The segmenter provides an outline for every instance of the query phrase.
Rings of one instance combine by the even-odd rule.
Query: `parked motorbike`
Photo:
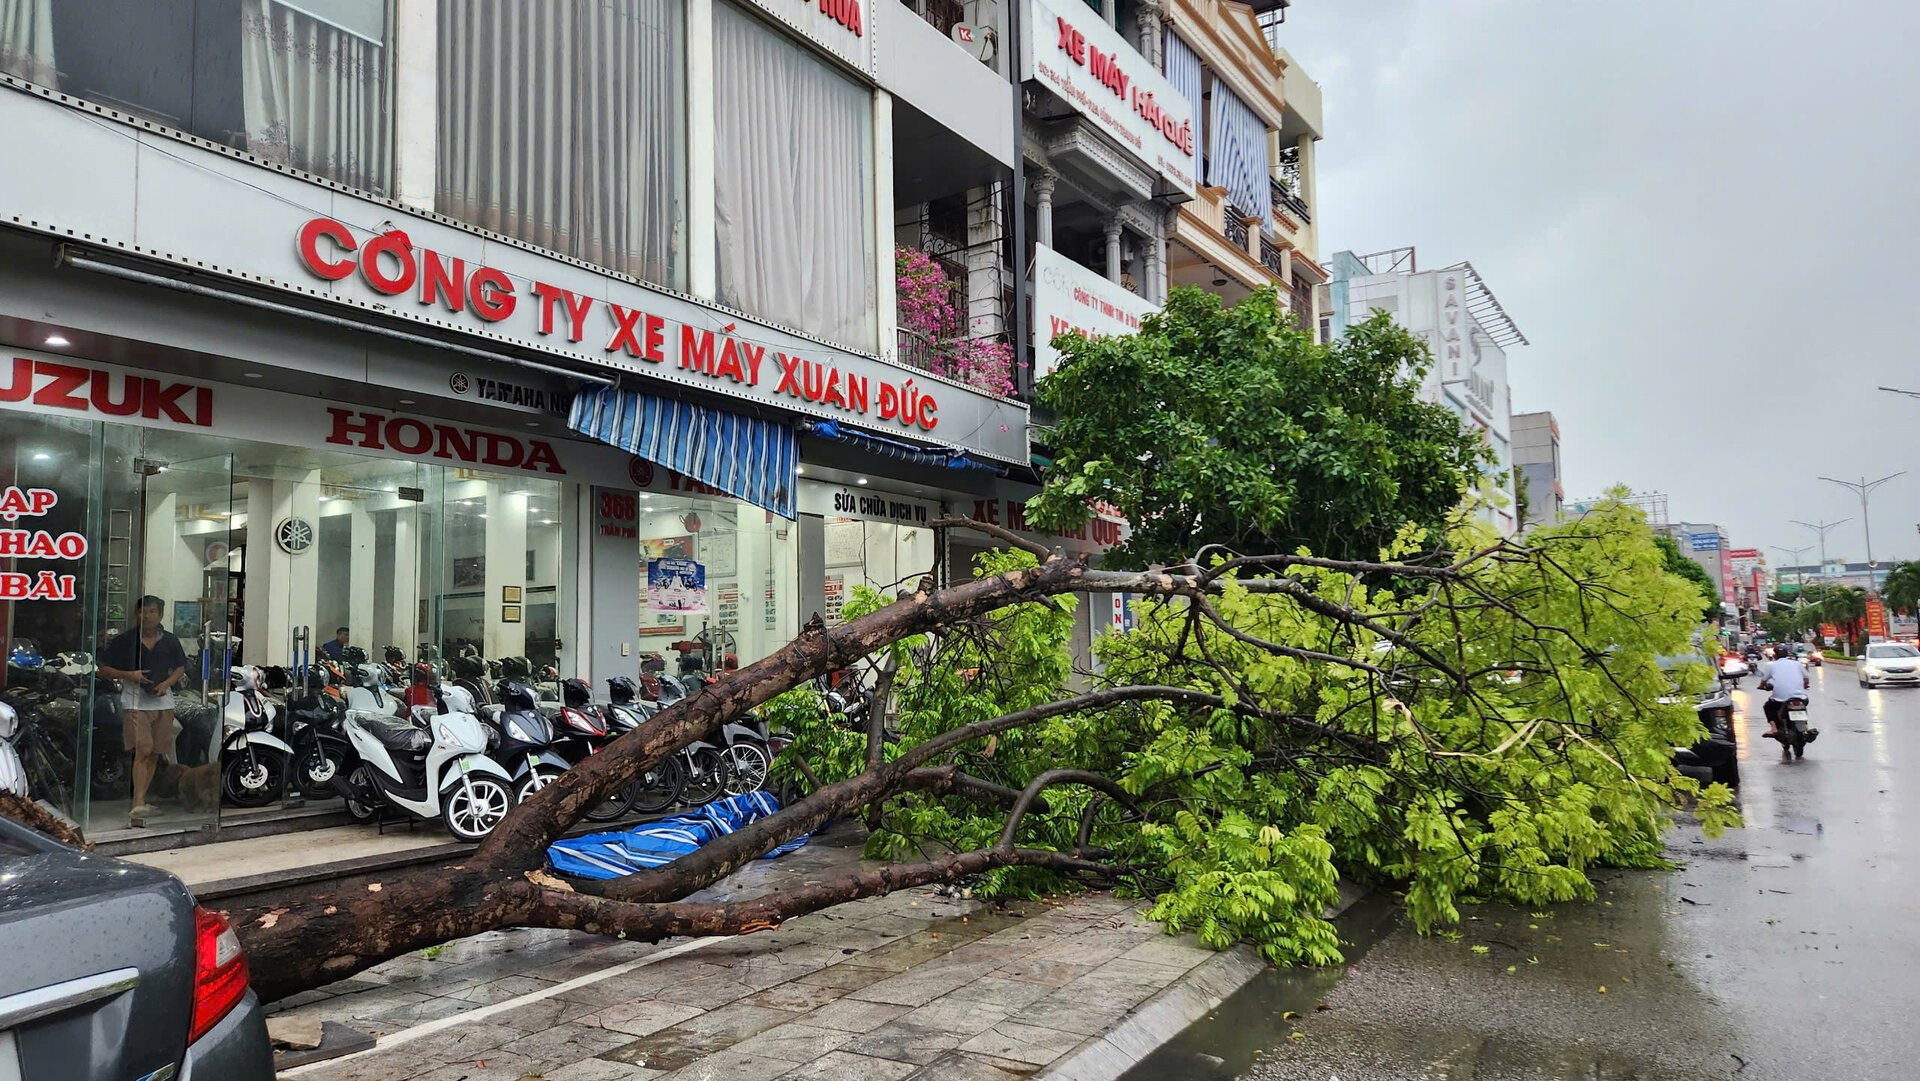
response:
[[[523,800],[565,772],[571,764],[555,747],[559,737],[553,718],[539,708],[532,689],[520,682],[508,682],[499,687],[499,707],[484,711],[485,720],[498,737],[489,743],[492,758],[508,772],[516,800]]]
[[[26,768],[14,745],[22,733],[20,718],[12,706],[0,701],[0,792],[7,792],[25,799],[31,798]]]
[[[671,808],[680,798],[686,779],[686,771],[680,755],[671,755],[643,773],[630,790],[631,808],[639,813],[659,813]],[[658,710],[658,704],[640,700],[635,680],[619,675],[608,680],[610,703],[602,709],[611,731],[617,737],[640,726]]]
[[[1778,711],[1776,731],[1766,734],[1781,743],[1784,757],[1790,754],[1795,759],[1803,758],[1806,745],[1816,741],[1820,730],[1811,726],[1807,698],[1795,697],[1786,701]]]
[[[351,665],[353,684],[345,690],[347,709],[393,716],[401,715],[400,700],[390,692],[387,681],[387,672],[384,665],[362,661]]]
[[[570,764],[577,764],[592,754],[596,754],[619,734],[611,725],[605,713],[591,702],[591,693],[584,681],[574,678],[559,682],[563,703],[557,714],[556,749]],[[606,797],[583,814],[587,819],[600,822],[611,821],[629,814],[634,808],[634,785]]]
[[[240,807],[263,807],[282,794],[287,764],[292,760],[292,749],[277,733],[284,731],[280,707],[266,699],[259,691],[257,671],[249,667],[235,667],[230,674],[230,687],[222,706],[222,731],[221,754],[223,792],[229,801]]]
[[[694,806],[702,806],[718,798],[727,791],[728,775],[727,759],[721,748],[707,741],[697,741],[682,748],[677,755],[684,773],[680,797],[682,802]],[[686,684],[678,677],[662,672],[658,676],[660,688],[659,707],[665,708],[686,697],[689,692]]]
[[[405,719],[350,709],[343,727],[360,759],[350,776],[332,782],[345,798],[348,812],[360,821],[368,821],[386,807],[420,818],[440,818],[454,837],[465,842],[479,842],[497,826],[514,804],[512,777],[486,754],[489,739],[471,697],[458,688],[442,688],[434,706],[415,707]]]
[[[335,798],[338,794],[331,782],[337,776],[346,776],[359,761],[344,730],[344,721],[347,709],[344,693],[332,681],[326,669],[316,667],[309,672],[304,688],[290,689],[286,705],[289,728],[289,742],[293,750],[290,780],[294,788],[306,799]]]

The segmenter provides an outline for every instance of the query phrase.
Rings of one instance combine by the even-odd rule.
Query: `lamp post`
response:
[[[1869,496],[1880,486],[1903,475],[1905,471],[1901,471],[1869,482],[1863,477],[1857,482],[1841,480],[1825,476],[1818,478],[1839,485],[1855,492],[1860,500],[1869,577],[1868,586],[1868,597],[1877,596],[1878,584],[1875,575],[1875,562],[1871,546],[1870,520],[1868,516]]]
[[[1824,574],[1824,567],[1827,562],[1827,556],[1825,546],[1825,539],[1827,531],[1851,520],[1849,517],[1832,522],[1812,523],[1796,520],[1792,523],[1814,530],[1818,534],[1820,558]]]
[[[1796,590],[1802,593],[1804,589],[1802,561],[1805,553],[1815,546],[1809,545],[1796,548],[1781,546],[1773,546],[1773,550],[1793,557],[1796,574]]]

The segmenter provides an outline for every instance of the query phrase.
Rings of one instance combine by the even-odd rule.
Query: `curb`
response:
[[[1217,953],[1150,998],[1105,1031],[1088,1038],[1034,1077],[1031,1081],[1114,1081],[1211,1011],[1269,967],[1252,947],[1242,944]],[[1325,912],[1327,920],[1337,918],[1370,892],[1341,879],[1339,901]]]

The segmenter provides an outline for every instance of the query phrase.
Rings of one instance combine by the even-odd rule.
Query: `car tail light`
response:
[[[192,1019],[188,1042],[196,1041],[210,1030],[242,1000],[249,986],[249,970],[244,952],[231,926],[222,915],[197,907],[194,911],[195,927],[195,957]]]

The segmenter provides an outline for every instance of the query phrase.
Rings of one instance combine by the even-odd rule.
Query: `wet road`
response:
[[[1920,689],[1864,690],[1848,667],[1815,672],[1812,708],[1822,735],[1802,762],[1783,763],[1765,728],[1751,678],[1735,694],[1741,710],[1743,828],[1710,842],[1684,824],[1669,839],[1679,869],[1670,873],[1611,873],[1600,879],[1600,901],[1531,912],[1493,905],[1475,908],[1459,942],[1420,938],[1376,906],[1343,919],[1343,933],[1356,939],[1345,974],[1270,973],[1129,1075],[1128,1081],[1246,1078],[1250,1081],[1417,1078],[1444,1081],[1659,1081],[1725,1077],[1746,1081],[1920,1078],[1920,696]]]

